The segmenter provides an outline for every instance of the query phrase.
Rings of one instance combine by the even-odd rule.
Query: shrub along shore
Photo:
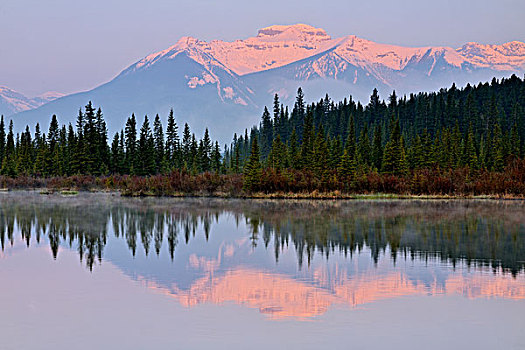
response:
[[[68,191],[115,191],[124,196],[170,196],[174,197],[193,196],[235,198],[298,198],[345,199],[430,198],[508,198],[525,199],[525,160],[514,160],[502,172],[484,171],[473,171],[467,168],[451,170],[429,169],[414,171],[402,176],[374,172],[357,176],[352,183],[337,181],[334,175],[334,181],[320,182],[311,171],[305,171],[262,169],[260,175],[260,181],[248,191],[245,184],[245,176],[241,174],[224,174],[208,172],[194,175],[184,171],[173,171],[169,173],[149,176],[119,175],[100,176],[84,175],[60,177],[0,176],[0,189],[5,190],[17,190],[40,189],[42,193],[50,193]],[[63,192],[71,195],[75,192]]]

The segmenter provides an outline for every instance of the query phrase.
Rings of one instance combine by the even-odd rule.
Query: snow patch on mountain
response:
[[[517,41],[513,41],[499,45],[485,45],[471,42],[464,45],[456,51],[459,54],[475,66],[487,68],[495,68],[499,70],[510,70],[518,68],[525,68],[525,43]]]
[[[0,86],[0,114],[2,115],[9,116],[16,113],[36,108],[46,103],[54,100],[61,97],[65,95],[57,92],[47,92],[41,95],[31,98],[27,97],[24,95],[16,91],[4,86]]]
[[[407,47],[378,43],[352,35],[336,38],[330,37],[325,30],[304,24],[275,25],[260,29],[256,36],[242,40],[228,41],[215,40],[208,42],[192,37],[183,37],[167,49],[148,55],[123,71],[113,80],[90,91],[60,98],[34,110],[18,114],[21,124],[33,124],[35,120],[47,119],[55,112],[65,122],[73,122],[78,109],[90,100],[103,108],[110,129],[114,126],[120,127],[124,119],[131,113],[153,115],[157,113],[164,115],[172,108],[182,121],[195,125],[198,134],[205,125],[215,129],[219,137],[226,141],[235,127],[245,128],[258,120],[262,106],[271,103],[274,93],[278,93],[283,103],[292,105],[297,88],[302,86],[309,101],[324,97],[327,92],[336,100],[352,95],[355,99],[365,102],[374,87],[383,95],[395,90],[400,95],[420,91],[431,91],[450,86],[454,81],[458,86],[525,72],[525,44],[517,41],[498,45],[487,45],[469,43],[458,49],[447,47]],[[35,102],[9,96],[0,101],[0,113],[8,105],[18,110],[34,108]]]

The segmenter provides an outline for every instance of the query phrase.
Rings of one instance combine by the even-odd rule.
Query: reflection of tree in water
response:
[[[149,199],[145,200],[121,199],[103,195],[82,195],[77,198],[46,197],[24,194],[15,194],[4,197],[0,209],[0,241],[3,250],[6,243],[13,244],[15,227],[29,246],[33,234],[38,243],[43,235],[47,237],[55,259],[61,244],[77,249],[81,260],[91,269],[97,260],[101,261],[109,230],[118,238],[124,239],[133,256],[142,248],[147,257],[152,251],[158,256],[165,243],[172,260],[180,240],[188,243],[201,228],[207,241],[213,226],[221,215],[233,215],[237,223],[244,221],[249,229],[249,238],[253,247],[262,242],[267,250],[273,240],[275,258],[277,262],[282,249],[292,244],[297,253],[298,264],[309,263],[316,252],[328,257],[338,251],[347,256],[368,248],[374,261],[378,261],[381,255],[390,254],[394,264],[399,257],[413,259],[438,259],[456,264],[460,259],[469,265],[491,267],[496,271],[500,268],[515,275],[524,268],[525,260],[525,222],[524,205],[520,202],[476,202],[470,201],[436,202],[343,202],[208,200]]]

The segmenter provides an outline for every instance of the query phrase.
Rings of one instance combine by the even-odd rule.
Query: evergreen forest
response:
[[[377,89],[372,92],[368,104],[364,105],[350,97],[335,102],[328,96],[309,105],[300,87],[293,106],[284,106],[276,93],[271,108],[265,107],[259,124],[234,136],[231,144],[222,146],[210,138],[214,131],[206,129],[202,137],[197,137],[186,123],[180,130],[172,109],[164,126],[159,114],[152,121],[146,116],[140,121],[132,114],[120,131],[109,138],[102,110],[89,103],[79,111],[75,125],[60,125],[56,116],[52,116],[46,131],[37,123],[32,130],[27,125],[24,132],[14,135],[13,121],[0,120],[0,187],[46,186],[83,187],[82,183],[137,194],[173,195],[177,193],[267,194],[278,193],[378,193],[460,195],[491,194],[525,196],[525,81],[513,74],[511,77],[461,88],[455,86],[435,92],[423,92],[400,97],[394,91],[385,101],[380,98]]]

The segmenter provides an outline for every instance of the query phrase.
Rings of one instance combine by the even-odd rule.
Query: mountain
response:
[[[110,131],[114,132],[122,127],[126,118],[133,112],[141,119],[144,114],[152,115],[159,113],[165,118],[170,108],[174,108],[179,124],[188,121],[195,132],[202,133],[205,126],[212,128],[214,138],[228,140],[234,131],[239,131],[257,122],[263,106],[271,103],[273,93],[279,93],[283,103],[292,104],[298,86],[302,86],[308,100],[316,100],[328,93],[336,100],[351,95],[356,99],[367,101],[372,89],[376,88],[385,96],[395,90],[400,95],[412,92],[436,90],[451,85],[454,81],[458,86],[525,72],[525,43],[515,41],[499,45],[466,44],[458,49],[447,47],[404,47],[377,43],[353,36],[332,39],[323,29],[301,24],[291,25],[276,25],[261,29],[256,37],[230,42],[215,40],[208,42],[186,36],[167,49],[147,56],[126,69],[109,82],[89,91],[62,97],[33,110],[19,113],[15,117],[20,128],[37,122],[46,123],[52,114],[57,114],[61,122],[74,122],[78,109],[90,100],[103,109]]]
[[[44,104],[52,101],[57,98],[64,96],[63,94],[55,92],[48,92],[44,94],[37,96],[33,98],[29,98],[20,93],[13,90],[9,88],[0,86],[0,115],[10,116],[16,113],[33,109],[38,107]]]

